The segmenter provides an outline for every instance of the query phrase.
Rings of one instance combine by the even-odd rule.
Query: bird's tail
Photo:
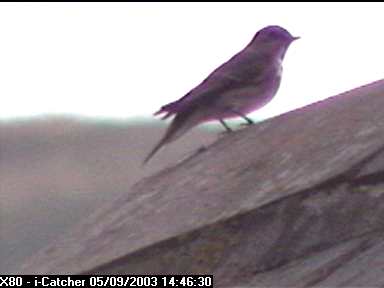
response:
[[[143,163],[144,166],[154,155],[158,150],[168,142],[167,139],[166,135],[164,135],[164,136],[159,142],[151,151],[144,160]]]
[[[179,105],[179,100],[177,100],[161,107],[160,110],[159,110],[153,114],[155,116],[165,113],[165,115],[163,115],[161,119],[164,120],[177,113]]]
[[[158,111],[154,113],[155,116],[161,114],[166,113],[166,115],[162,116],[162,120],[166,119],[178,113],[183,110],[184,110],[185,105],[191,101],[189,99],[191,92],[189,92],[181,98],[180,99],[173,102],[171,102],[161,107]]]
[[[175,140],[184,134],[190,129],[195,126],[199,123],[198,118],[193,115],[192,111],[184,111],[186,112],[178,113],[171,123],[164,135],[143,161],[143,165],[147,163],[155,154],[157,151],[165,145]]]

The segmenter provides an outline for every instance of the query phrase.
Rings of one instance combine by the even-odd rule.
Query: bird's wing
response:
[[[224,63],[216,69],[197,86],[190,91],[184,96],[178,100],[170,103],[161,107],[162,108],[153,115],[156,115],[166,113],[161,119],[165,119],[183,110],[187,107],[196,103],[203,97],[209,102],[210,98],[215,99],[219,98],[222,92],[239,87],[246,86],[251,82],[255,84],[264,79],[265,62],[260,61],[260,56],[256,55],[255,52],[249,52],[243,50]]]

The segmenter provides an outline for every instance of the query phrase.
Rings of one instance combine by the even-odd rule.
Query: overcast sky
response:
[[[262,27],[273,24],[282,26],[301,39],[291,45],[286,55],[282,83],[274,100],[262,109],[252,114],[255,118],[272,116],[382,78],[384,69],[384,3],[160,3],[0,3],[0,119],[42,114],[70,114],[124,118],[135,116],[148,117],[162,105],[178,99],[199,83],[214,69],[243,48]]]

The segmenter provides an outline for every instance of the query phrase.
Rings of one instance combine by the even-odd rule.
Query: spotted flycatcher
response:
[[[272,99],[279,88],[282,70],[282,61],[290,44],[300,37],[294,37],[285,29],[279,26],[267,26],[256,33],[252,40],[245,48],[215,70],[201,83],[190,91],[183,97],[162,107],[155,115],[166,113],[161,119],[166,119],[171,116],[175,116],[163,137],[144,160],[144,164],[164,145],[177,139],[193,127],[203,122],[217,120],[224,126],[227,131],[231,131],[224,119],[235,117],[243,117],[250,125],[254,122],[245,115],[262,107]]]

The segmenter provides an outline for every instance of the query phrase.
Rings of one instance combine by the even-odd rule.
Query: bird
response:
[[[211,121],[219,121],[228,133],[233,130],[225,123],[224,119],[239,117],[243,118],[247,124],[254,124],[253,120],[245,115],[264,106],[274,97],[280,86],[282,71],[282,62],[288,48],[292,42],[300,38],[292,36],[285,28],[277,25],[270,25],[259,30],[245,48],[236,54],[209,74],[203,81],[178,100],[164,105],[153,116],[164,114],[161,119],[165,120],[174,115],[173,120],[160,140],[144,159],[143,164],[147,163],[161,147],[176,140],[192,128],[204,122]]]

